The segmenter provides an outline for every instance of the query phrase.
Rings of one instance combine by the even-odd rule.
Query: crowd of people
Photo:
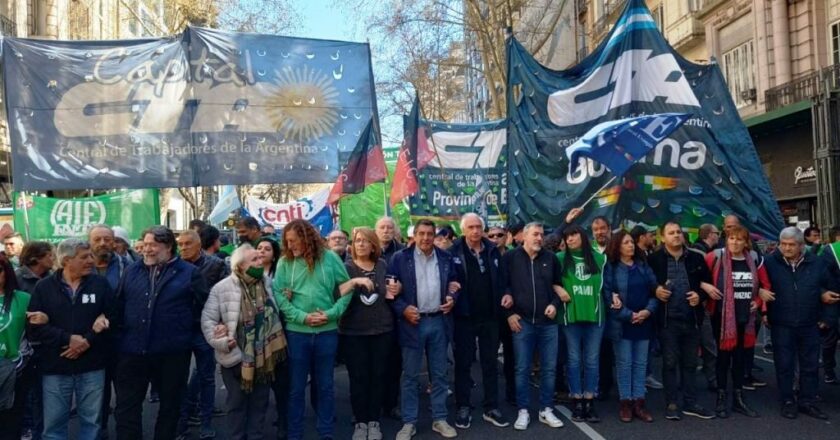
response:
[[[163,226],[151,226],[133,244],[124,228],[93,224],[85,237],[71,238],[54,245],[13,234],[5,239],[0,269],[0,439],[68,439],[71,413],[78,415],[77,439],[106,439],[112,414],[118,440],[142,440],[144,400],[159,401],[152,437],[159,440],[190,438],[192,425],[202,440],[218,436],[213,426],[217,367],[226,390],[224,439],[263,439],[266,419],[274,418],[278,439],[304,439],[307,386],[320,440],[336,436],[334,369],[339,360],[348,370],[354,440],[382,440],[381,416],[403,421],[395,439],[408,440],[417,433],[422,389],[430,393],[431,430],[450,439],[473,424],[473,363],[481,366],[481,419],[501,429],[512,425],[501,411],[499,377],[504,376],[504,400],[517,408],[513,429],[528,430],[534,408],[539,422],[556,429],[564,426],[554,407],[558,401],[568,405],[574,422],[599,423],[598,407],[616,386],[620,421],[652,423],[660,411],[645,404],[647,388],[664,388],[666,404],[661,410],[664,419],[758,417],[744,391],[767,385],[751,373],[757,342],[765,326],[764,351],[774,356],[781,417],[829,419],[818,405],[818,383],[835,384],[840,293],[840,227],[830,230],[830,243],[822,244],[819,229],[783,228],[775,248],[760,248],[736,216],[727,216],[721,226],[705,224],[692,244],[678,221],[668,221],[657,228],[614,229],[603,216],[586,226],[576,222],[582,211],[576,208],[550,233],[541,223],[489,227],[473,212],[460,218],[460,234],[427,220],[418,220],[404,244],[393,218],[383,217],[373,227],[331,232],[324,239],[310,222],[293,220],[278,233],[247,216],[236,223],[239,246],[229,255],[222,251],[220,230],[197,220],[179,234]],[[706,386],[717,394],[712,409],[701,405],[696,376],[701,360]],[[653,352],[662,354],[661,385],[650,367]],[[448,414],[447,397],[454,392],[455,415]],[[538,387],[538,406],[531,405],[532,383]],[[272,394],[277,414],[267,414]],[[428,372],[428,386],[421,378],[424,365]],[[502,374],[497,357],[502,346]]]

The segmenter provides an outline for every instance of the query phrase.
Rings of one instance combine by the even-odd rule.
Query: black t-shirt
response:
[[[732,273],[735,303],[736,321],[739,324],[745,324],[748,322],[753,292],[754,283],[758,281],[754,279],[746,260],[740,260],[732,258]]]
[[[490,274],[488,272],[491,267],[488,261],[484,261],[486,256],[479,254],[477,258],[470,249],[466,249],[464,253],[467,276],[466,290],[469,303],[470,316],[474,320],[480,321],[485,320],[489,320],[493,318],[493,301]]]

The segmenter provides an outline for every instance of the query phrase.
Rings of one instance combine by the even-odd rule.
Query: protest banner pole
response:
[[[21,199],[23,207],[24,214],[25,236],[27,243],[30,239],[30,225],[28,211],[28,206],[26,198],[26,191],[21,191]]]
[[[582,209],[596,197],[600,192],[604,190],[617,179],[618,176],[613,176],[610,180],[606,182],[603,186],[594,192],[584,203],[579,206],[580,209]]]

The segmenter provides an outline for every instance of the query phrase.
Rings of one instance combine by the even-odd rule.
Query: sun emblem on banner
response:
[[[277,81],[268,102],[268,112],[271,119],[278,132],[289,138],[299,141],[305,141],[317,139],[331,132],[338,119],[338,113],[336,109],[338,105],[339,91],[333,86],[333,79],[318,69],[312,69],[307,66],[300,68],[293,68],[289,67],[275,71]]]

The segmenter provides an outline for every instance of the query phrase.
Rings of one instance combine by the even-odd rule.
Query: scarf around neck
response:
[[[721,309],[721,327],[719,349],[725,351],[733,351],[737,345],[737,327],[734,292],[734,282],[732,276],[732,255],[725,248],[716,264],[715,273],[715,281],[723,281],[723,303]],[[744,348],[754,348],[756,338],[755,329],[755,312],[750,311],[748,321],[745,328],[744,341]],[[745,260],[752,275],[753,282],[752,291],[752,297],[755,298],[759,289],[759,282],[755,263],[750,252],[744,251]],[[719,272],[723,277],[718,277]]]
[[[242,352],[241,375],[241,389],[247,393],[253,390],[254,383],[270,383],[274,378],[274,371],[277,364],[285,360],[287,343],[279,317],[279,313],[273,301],[268,297],[263,279],[255,279],[237,268],[235,274],[240,282],[241,294],[241,304],[239,320],[244,336],[244,341],[237,341]]]

